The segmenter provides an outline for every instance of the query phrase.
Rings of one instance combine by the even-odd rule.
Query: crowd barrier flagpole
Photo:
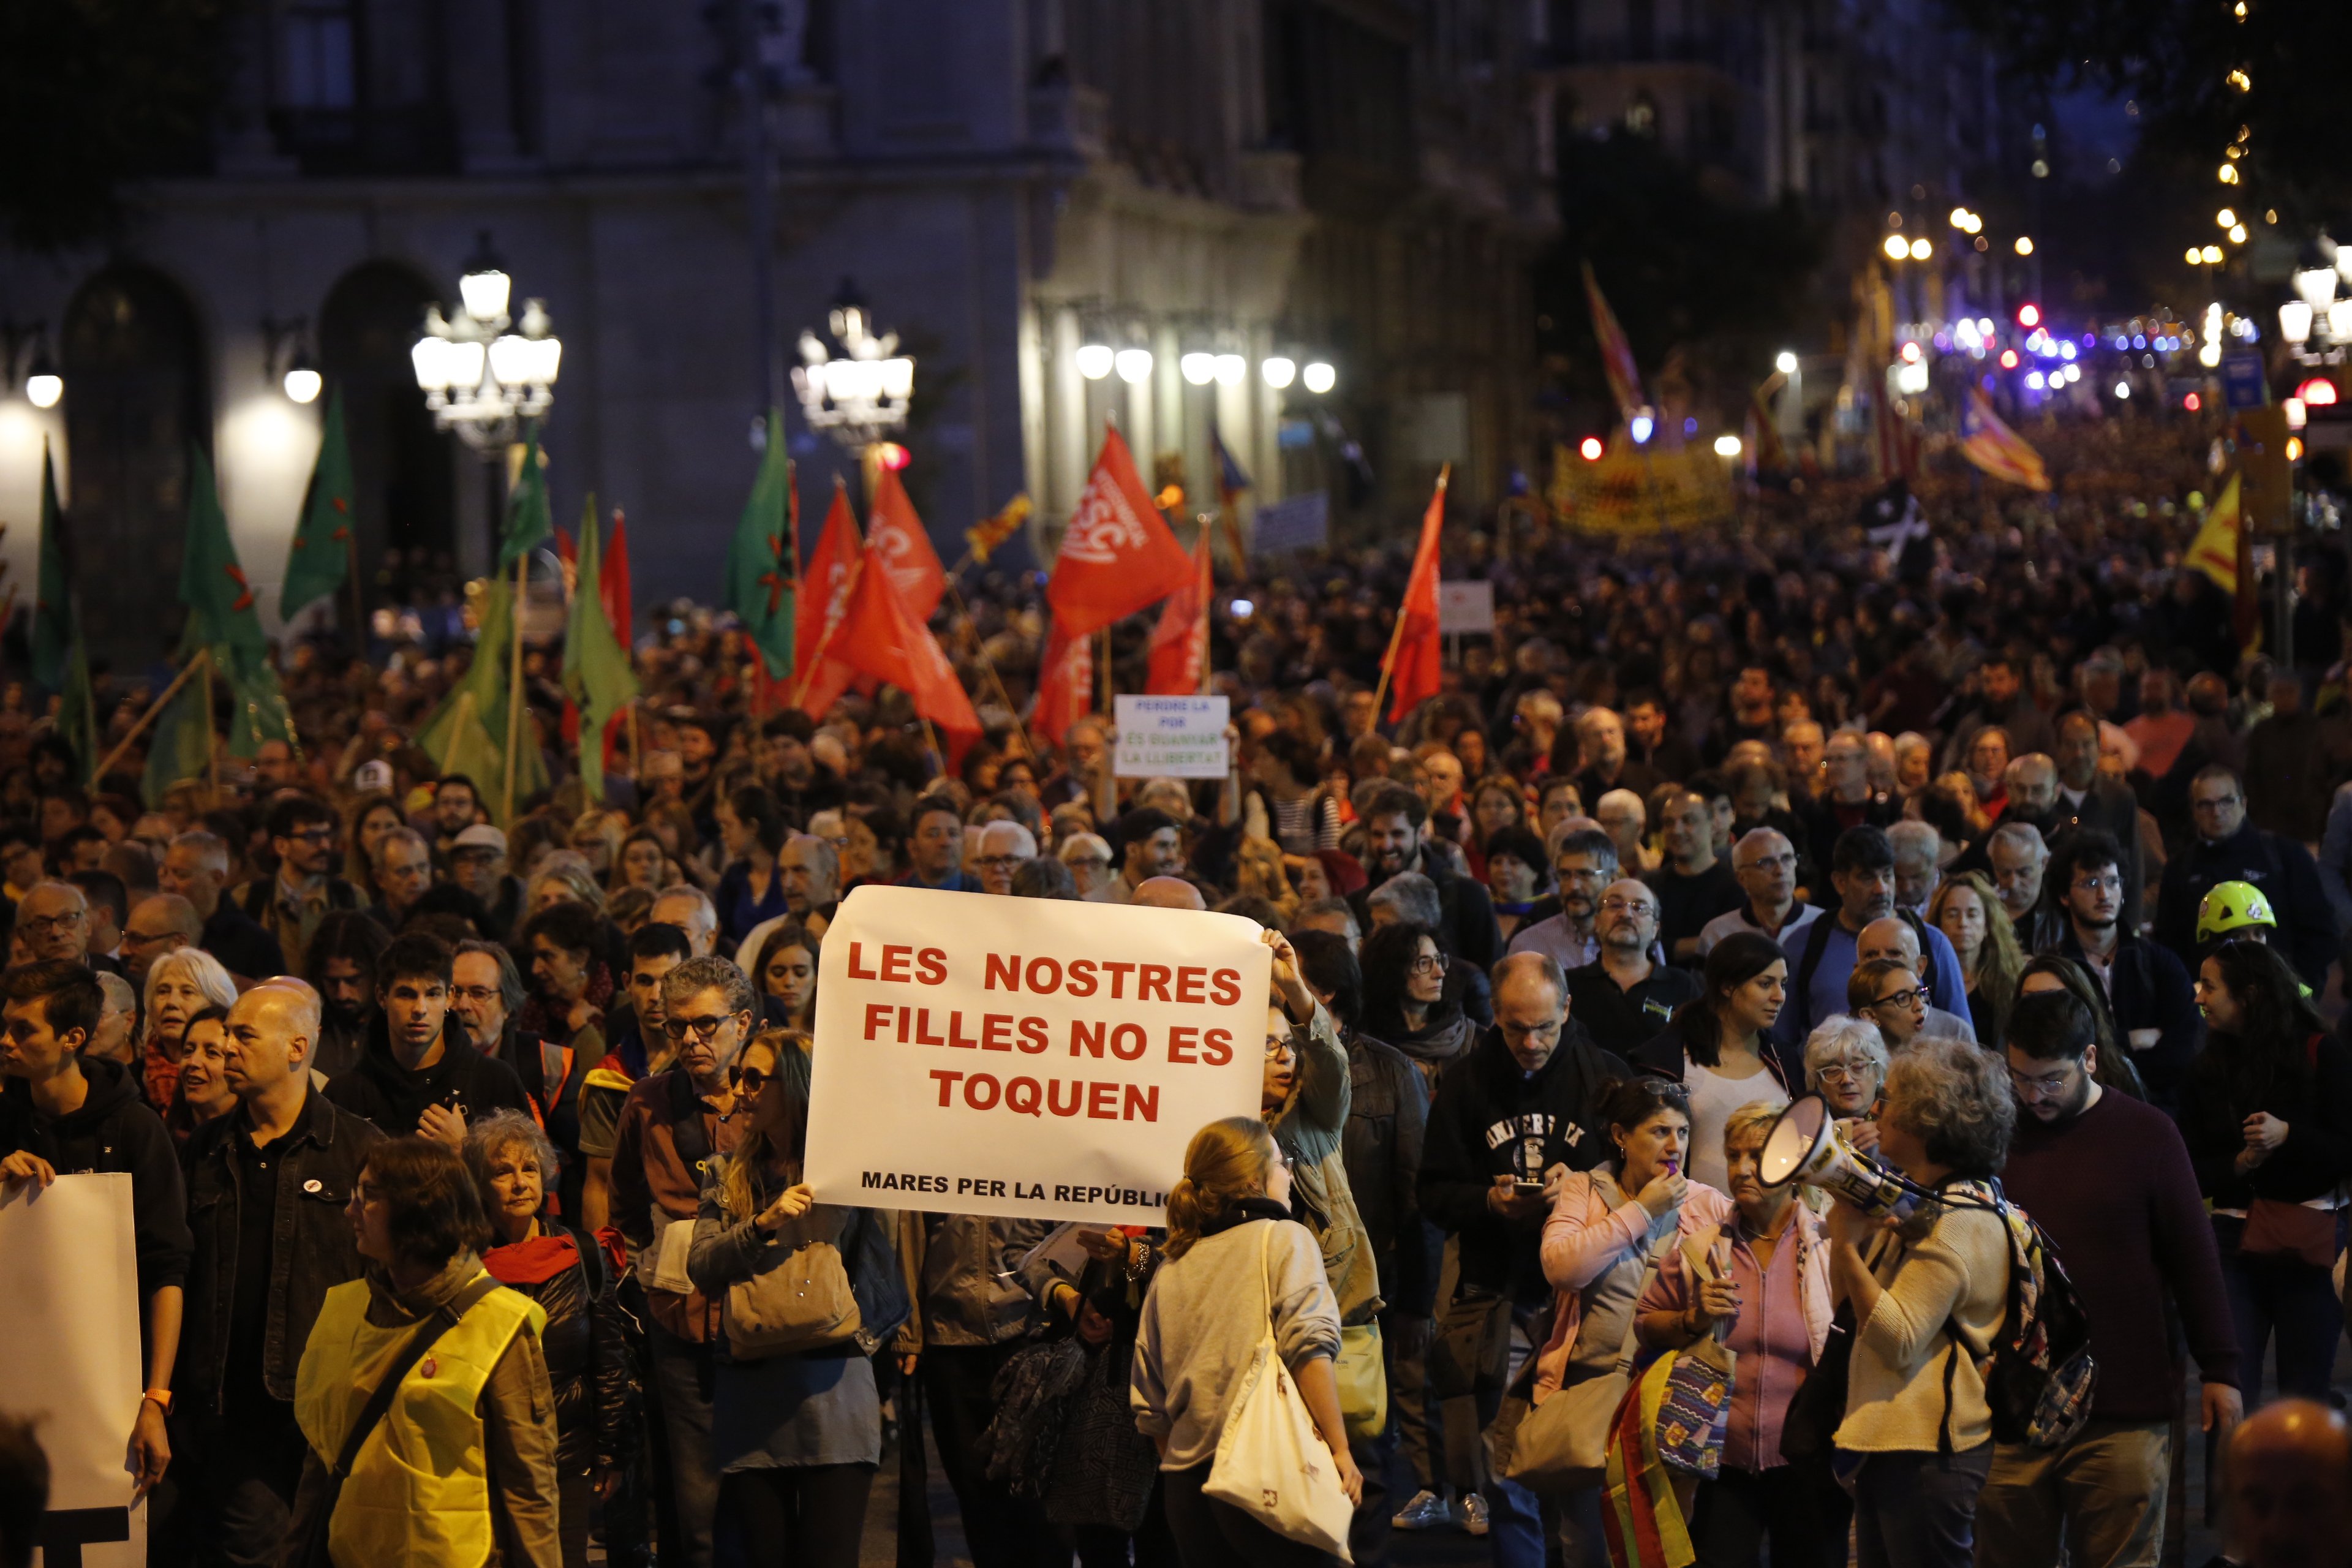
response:
[[[198,671],[200,664],[209,666],[210,649],[202,647],[106,756],[93,774],[94,778],[104,777],[130,749],[139,737],[160,715],[163,710]],[[210,716],[207,710],[207,734],[210,730]],[[205,688],[209,696],[209,679]]]

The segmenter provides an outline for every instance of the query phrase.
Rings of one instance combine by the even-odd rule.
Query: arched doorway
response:
[[[326,382],[343,395],[356,492],[355,530],[363,593],[372,604],[380,593],[407,602],[422,584],[455,579],[456,499],[452,438],[437,431],[415,382],[409,353],[434,291],[398,263],[376,259],[348,271],[330,290],[321,310],[318,342]]]
[[[179,625],[177,581],[185,525],[190,443],[210,449],[203,344],[194,310],[175,284],[146,268],[117,264],[91,278],[76,295],[66,314],[62,342],[71,501],[67,522],[69,555],[78,571],[86,634],[92,655],[123,666],[142,664],[167,649],[163,630]]]

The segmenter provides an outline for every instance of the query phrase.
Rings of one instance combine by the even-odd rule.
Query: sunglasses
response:
[[[730,1085],[741,1092],[758,1095],[772,1076],[764,1069],[754,1067],[730,1067],[728,1076]]]

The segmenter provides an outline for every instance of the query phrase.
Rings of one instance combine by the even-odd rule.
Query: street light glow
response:
[[[55,406],[61,399],[64,383],[61,376],[53,371],[35,373],[27,376],[24,384],[26,399],[37,408],[45,410]]]
[[[1275,354],[1263,361],[1260,367],[1263,380],[1271,388],[1276,390],[1287,389],[1297,376],[1297,363],[1288,357]]]
[[[1910,253],[1909,246],[1900,235],[1890,234],[1884,242],[1883,248],[1890,259],[1900,261],[1907,258]]]
[[[1215,376],[1215,357],[1205,352],[1192,352],[1182,354],[1179,363],[1180,372],[1186,382],[1196,386],[1206,386]]]
[[[1098,381],[1109,376],[1114,367],[1114,352],[1108,344],[1099,342],[1086,342],[1076,351],[1076,363],[1082,376],[1089,380]]]
[[[1138,384],[1149,379],[1153,364],[1153,355],[1148,348],[1131,347],[1118,351],[1114,358],[1115,368],[1120,379],[1130,384]]]
[[[2216,213],[2216,222],[2218,226],[2226,229],[2237,225],[2238,219],[2232,208],[2224,206]]]
[[[2021,257],[2030,257],[2034,251],[2034,243],[2030,237],[2020,236],[2014,243],[2015,253]]]
[[[1735,458],[1741,455],[1742,444],[1739,437],[1728,433],[1717,437],[1714,442],[1714,449],[1717,456],[1727,458]]]
[[[1301,373],[1301,384],[1309,394],[1319,395],[1330,392],[1336,384],[1336,373],[1334,367],[1326,362],[1313,361],[1305,365]]]
[[[1775,362],[1776,369],[1784,375],[1791,375],[1797,373],[1799,366],[1799,359],[1794,352],[1784,350],[1778,354]]]
[[[1598,462],[1605,453],[1605,444],[1596,436],[1587,436],[1580,442],[1579,450],[1580,455],[1587,462]]]
[[[1911,242],[1909,248],[1909,255],[1913,260],[1924,262],[1932,258],[1933,250],[1931,243],[1922,237]]]
[[[286,372],[283,380],[284,390],[289,399],[299,405],[309,405],[319,397],[322,390],[322,378],[319,371],[304,363],[298,363]]]

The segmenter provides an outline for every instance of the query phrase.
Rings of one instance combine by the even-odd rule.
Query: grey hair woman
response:
[[[1875,1149],[1878,1129],[1874,1119],[1891,1058],[1880,1029],[1870,1020],[1853,1015],[1835,1015],[1812,1031],[1805,1046],[1805,1074],[1808,1089],[1820,1096],[1843,1124],[1849,1142],[1861,1150]]]
[[[1855,1325],[1845,1415],[1832,1438],[1838,1448],[1863,1457],[1853,1481],[1859,1561],[1865,1563],[1907,1563],[1925,1568],[1970,1568],[1974,1510],[1992,1458],[1991,1418],[1979,1360],[1999,1332],[2006,1308],[2011,1258],[2007,1224],[1991,1207],[1987,1182],[2004,1163],[2016,1113],[2004,1059],[1965,1041],[1929,1036],[1893,1059],[1878,1116],[1879,1158],[1935,1197],[1899,1227],[1889,1226],[1840,1198],[1832,1205],[1830,1271],[1834,1294],[1849,1307]],[[1898,1556],[1889,1543],[1910,1545]]]

